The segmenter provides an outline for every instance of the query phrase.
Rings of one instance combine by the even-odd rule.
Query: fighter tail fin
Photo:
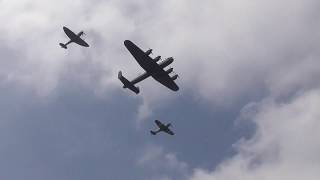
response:
[[[61,48],[67,49],[67,46],[65,44],[61,43],[58,44],[62,47]]]

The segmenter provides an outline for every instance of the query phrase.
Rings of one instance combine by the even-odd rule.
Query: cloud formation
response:
[[[89,76],[97,71],[102,72],[94,77],[97,83],[88,85],[96,91],[107,92],[122,88],[116,77],[118,70],[122,69],[129,78],[136,76],[138,72],[142,72],[133,59],[123,46],[123,40],[131,39],[143,48],[153,48],[155,55],[174,56],[176,60],[173,66],[181,78],[178,82],[182,89],[180,93],[191,91],[194,97],[209,101],[222,106],[229,105],[253,94],[257,96],[270,92],[284,95],[306,87],[316,86],[320,83],[315,78],[319,72],[317,58],[319,54],[316,48],[319,44],[319,27],[316,21],[318,1],[310,0],[301,2],[300,0],[279,2],[271,1],[252,2],[247,0],[237,1],[206,1],[198,2],[177,0],[173,2],[166,0],[153,3],[143,0],[133,3],[118,1],[97,1],[90,3],[81,0],[57,2],[31,1],[2,1],[3,5],[7,7],[1,14],[3,27],[1,29],[3,47],[20,56],[14,59],[15,64],[11,70],[3,75],[11,81],[15,81],[35,87],[39,92],[47,94],[55,88],[64,72],[67,64],[89,67],[90,71],[76,72],[74,76],[84,73]],[[93,46],[89,49],[72,48],[67,52],[57,48],[57,42],[67,40],[61,29],[61,25],[67,25],[75,31],[85,30],[88,35],[88,40]],[[143,97],[145,106],[152,106],[175,97],[172,93],[153,81],[142,82]],[[147,113],[150,109],[141,107],[142,115]]]
[[[256,127],[254,135],[248,139],[242,139],[235,145],[236,155],[228,158],[212,171],[201,169],[196,169],[193,176],[189,179],[196,180],[207,180],[256,179],[274,180],[279,179],[319,179],[320,162],[317,154],[320,146],[317,140],[317,131],[320,127],[318,122],[319,116],[317,109],[319,105],[319,60],[319,23],[314,20],[319,16],[316,1],[284,1],[280,2],[262,1],[256,2],[242,1],[238,4],[230,1],[230,6],[226,6],[230,12],[229,17],[234,20],[243,18],[242,21],[236,21],[238,26],[232,26],[232,21],[226,21],[234,32],[230,37],[240,38],[230,42],[235,43],[227,49],[231,50],[239,64],[235,62],[221,69],[233,69],[231,79],[223,82],[234,82],[235,87],[229,86],[238,94],[245,95],[244,91],[252,93],[251,98],[257,92],[263,93],[258,100],[245,106],[240,117],[249,119]],[[214,88],[213,84],[207,89]],[[236,13],[241,9],[241,14]]]
[[[212,172],[197,169],[191,179],[194,180],[216,180],[246,179],[251,180],[255,179],[274,180],[286,179],[295,180],[307,178],[313,180],[319,179],[320,175],[320,160],[318,154],[320,148],[320,144],[317,140],[320,134],[318,130],[320,127],[319,119],[320,115],[318,108],[320,105],[320,90],[314,90],[295,97],[292,101],[285,103],[281,103],[277,102],[273,99],[267,99],[260,103],[256,104],[252,104],[247,108],[245,112],[250,112],[250,118],[257,126],[255,135],[249,139],[241,141],[237,144],[238,153],[233,157],[226,160],[221,164]]]
[[[212,105],[230,108],[236,113],[242,109],[242,117],[248,118],[257,128],[251,138],[239,141],[236,147],[237,153],[233,157],[229,157],[219,166],[211,171],[200,168],[196,169],[191,179],[233,179],[241,177],[245,179],[276,179],[280,177],[290,179],[298,178],[319,179],[319,163],[315,152],[319,150],[316,133],[318,128],[316,107],[319,107],[319,94],[320,56],[318,48],[320,47],[319,1],[313,0],[254,1],[248,0],[205,0],[201,1],[183,0],[167,0],[157,1],[141,0],[133,2],[111,0],[107,1],[61,0],[54,1],[34,0],[2,0],[0,15],[0,51],[1,55],[0,74],[0,84],[3,89],[18,93],[8,93],[14,102],[24,104],[25,96],[40,97],[45,99],[44,106],[53,98],[63,96],[67,88],[85,90],[93,93],[99,99],[110,99],[109,103],[113,103],[113,97],[126,96],[134,102],[129,106],[140,105],[136,109],[138,119],[145,119],[151,116],[153,110],[165,106],[170,106],[172,102],[182,96],[197,102],[204,102]],[[137,97],[122,89],[120,83],[116,78],[118,70],[123,70],[125,75],[130,79],[142,71],[122,44],[125,39],[131,39],[144,49],[153,48],[155,54],[164,57],[172,56],[176,59],[172,66],[181,77],[177,82],[182,89],[177,93],[173,93],[152,80],[147,80],[140,84],[142,91]],[[87,34],[86,39],[92,47],[86,49],[71,45],[68,51],[59,48],[58,43],[67,40],[62,31],[64,24],[75,31],[84,30]],[[16,120],[15,116],[29,113],[24,111],[18,113],[16,106],[12,106],[8,115],[4,113],[4,124]],[[158,158],[165,159],[179,167],[181,162],[177,160],[173,153],[164,153],[162,149]],[[7,93],[2,92],[1,99],[6,99]]]
[[[148,171],[151,171],[153,176],[148,179],[157,180],[166,179],[170,180],[177,179],[186,179],[187,177],[188,172],[190,171],[188,167],[187,163],[178,160],[175,154],[166,152],[163,148],[155,145],[148,145],[144,150],[142,156],[138,158],[137,164],[142,168],[143,168]]]

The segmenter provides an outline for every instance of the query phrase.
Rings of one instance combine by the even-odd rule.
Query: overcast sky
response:
[[[54,0],[0,0],[0,179],[15,180],[27,179],[38,180],[104,180],[108,179],[165,180],[232,180],[236,179],[257,180],[320,180],[320,110],[320,10],[320,0],[257,0],[139,0],[135,1],[115,0]],[[153,48],[153,56],[174,57],[175,61],[170,65],[181,77],[176,81],[181,89],[174,93],[150,78],[139,84],[140,92],[139,96],[123,88],[116,75],[120,69],[129,80],[143,72],[122,43],[127,38],[143,49]],[[86,34],[85,39],[91,46],[87,49],[71,43],[66,51],[57,45],[68,40],[61,27],[66,26],[76,32],[83,30]],[[155,118],[172,125],[175,136],[163,134],[152,136],[149,131],[156,128],[154,122]]]

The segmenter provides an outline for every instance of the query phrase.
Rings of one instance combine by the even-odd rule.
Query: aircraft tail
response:
[[[127,88],[129,89],[137,94],[139,93],[139,87],[134,86],[134,84],[132,83],[127,79],[123,76],[122,77],[122,73],[123,72],[119,71],[118,76],[118,78],[123,84],[124,85],[123,88]]]
[[[150,132],[152,135],[156,135],[156,132],[155,132],[151,130]]]
[[[67,49],[67,46],[65,44],[61,43],[58,44],[62,47],[61,48]]]

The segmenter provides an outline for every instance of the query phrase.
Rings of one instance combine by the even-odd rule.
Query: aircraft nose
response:
[[[132,42],[129,40],[125,40],[124,43],[126,45],[128,45]]]

